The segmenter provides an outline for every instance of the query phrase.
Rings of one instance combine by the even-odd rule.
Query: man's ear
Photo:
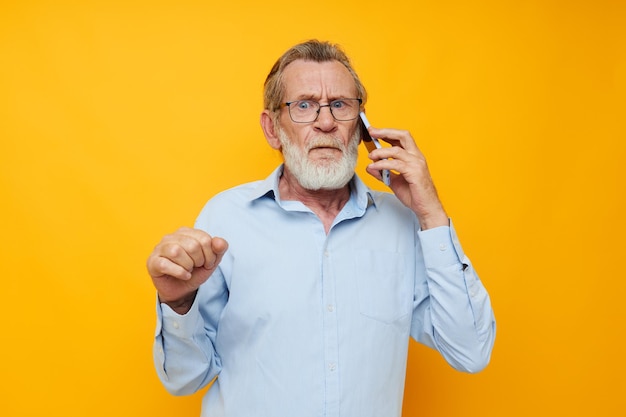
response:
[[[280,141],[274,120],[270,111],[266,109],[261,113],[260,120],[261,126],[268,144],[274,149],[279,150],[281,149],[281,145]]]

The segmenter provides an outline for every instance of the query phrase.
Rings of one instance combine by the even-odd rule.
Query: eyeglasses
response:
[[[319,116],[322,107],[328,107],[335,120],[340,121],[348,121],[356,119],[359,114],[362,99],[358,98],[344,98],[331,101],[329,104],[321,105],[319,102],[311,100],[300,100],[287,102],[282,105],[288,107],[290,117],[294,123],[311,123],[316,121]]]

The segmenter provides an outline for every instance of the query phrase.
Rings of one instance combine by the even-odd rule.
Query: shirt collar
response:
[[[256,187],[253,187],[250,193],[249,198],[251,202],[266,196],[280,201],[280,196],[278,187],[280,178],[284,168],[284,164],[281,164],[265,179],[257,183]],[[363,212],[370,206],[376,206],[374,194],[355,173],[349,184],[351,191],[351,195],[350,200],[359,210]]]

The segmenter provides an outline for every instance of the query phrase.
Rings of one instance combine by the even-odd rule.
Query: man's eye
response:
[[[307,110],[313,107],[310,101],[300,101],[297,103],[297,107],[301,110]]]
[[[332,108],[339,109],[340,109],[346,106],[346,104],[344,101],[340,100],[336,100],[331,103]]]

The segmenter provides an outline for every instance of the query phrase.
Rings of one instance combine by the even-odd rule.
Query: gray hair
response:
[[[283,80],[284,69],[291,63],[297,60],[313,61],[319,63],[333,61],[338,61],[346,67],[354,79],[356,89],[359,96],[362,100],[362,104],[365,104],[367,100],[367,94],[366,90],[352,66],[348,57],[339,45],[323,41],[314,40],[310,40],[294,46],[285,52],[276,62],[266,78],[264,85],[264,108],[275,113],[280,107],[282,103],[285,88]]]

